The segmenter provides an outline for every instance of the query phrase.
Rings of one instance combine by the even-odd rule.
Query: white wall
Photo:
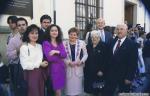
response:
[[[146,32],[150,32],[150,15],[147,11],[146,14],[146,20],[145,18],[146,23],[145,21],[146,25],[145,28],[146,26],[145,30]]]
[[[144,7],[142,3],[138,3],[137,6],[137,24],[141,24],[142,27],[144,27],[144,17],[145,19],[144,15],[145,11]]]
[[[68,31],[70,28],[75,26],[75,0],[56,0],[56,24],[60,26],[62,29],[64,36],[64,38],[68,38]]]
[[[105,20],[106,24],[107,25],[112,26],[116,26],[117,24],[124,23],[124,0],[104,0],[104,16],[103,16]]]
[[[52,4],[53,6],[52,1],[53,0],[33,0],[33,18],[31,19],[30,17],[26,16],[20,16],[16,15],[19,17],[23,17],[26,18],[29,24],[29,25],[33,23],[39,25],[40,28],[40,18],[43,14],[47,14],[51,16],[53,19],[52,6],[53,8]],[[0,26],[8,26],[7,21],[8,16],[11,16],[9,15],[1,15],[0,20]]]

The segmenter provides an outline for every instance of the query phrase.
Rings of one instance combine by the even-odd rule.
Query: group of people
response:
[[[114,39],[111,32],[104,31],[105,23],[103,18],[98,18],[96,22],[97,29],[87,33],[85,41],[79,39],[78,35],[79,33],[79,29],[75,27],[70,28],[68,31],[69,40],[63,40],[63,34],[61,28],[55,24],[51,24],[51,17],[47,15],[44,15],[40,18],[41,28],[34,24],[29,25],[26,19],[22,17],[18,18],[15,16],[10,16],[7,21],[11,30],[7,40],[7,55],[9,63],[10,73],[10,83],[12,91],[13,96],[61,96],[63,92],[67,96],[82,96],[84,91],[88,95],[101,96],[113,96],[115,92],[121,93],[124,92],[130,92],[130,88],[133,80],[135,76],[138,64],[138,49],[135,42],[127,37],[128,28],[126,24],[121,24],[117,25],[116,30],[116,36]],[[22,94],[24,93],[18,89],[18,84],[23,81],[27,82],[26,83],[26,94]]]

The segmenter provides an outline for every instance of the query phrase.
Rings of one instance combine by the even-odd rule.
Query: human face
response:
[[[125,25],[117,25],[117,28],[116,29],[118,38],[120,39],[124,38],[127,34],[127,26]]]
[[[53,26],[50,31],[50,37],[53,38],[57,38],[58,36],[58,30],[56,26]]]
[[[105,27],[105,21],[102,19],[98,19],[96,22],[97,28],[101,30]]]
[[[69,39],[71,42],[75,42],[76,41],[78,37],[76,32],[71,32],[69,35]]]
[[[16,28],[16,23],[13,23],[10,19],[8,23],[9,23],[9,26],[11,30],[15,30]]]
[[[30,32],[28,36],[30,41],[30,42],[34,42],[35,43],[38,39],[38,34],[39,36],[38,31],[39,30],[34,29],[34,30]]]
[[[97,34],[93,34],[95,35],[92,35],[92,43],[93,45],[97,45],[99,43],[100,39],[100,38]]]
[[[44,19],[41,23],[41,27],[45,29],[47,29],[47,27],[51,25],[51,23],[49,19]]]
[[[24,33],[26,30],[27,26],[25,21],[23,20],[21,20],[17,22],[17,26],[18,30],[20,33]]]

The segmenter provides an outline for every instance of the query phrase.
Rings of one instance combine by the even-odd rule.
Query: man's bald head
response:
[[[127,32],[128,28],[126,24],[118,24],[116,28],[118,38],[121,39],[126,36],[127,36]]]

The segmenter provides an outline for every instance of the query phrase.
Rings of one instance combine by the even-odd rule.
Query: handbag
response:
[[[105,85],[105,83],[104,79],[98,77],[93,83],[92,85],[93,89],[98,90],[99,90],[99,91],[103,89]]]

